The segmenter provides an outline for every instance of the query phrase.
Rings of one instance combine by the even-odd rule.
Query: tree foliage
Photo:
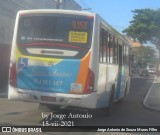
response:
[[[150,42],[154,44],[158,47],[160,47],[160,9],[155,10],[149,9],[136,9],[132,11],[134,15],[133,14],[133,19],[134,20],[130,21],[130,26],[123,31],[123,33],[125,33],[129,36],[130,36],[134,39],[138,40],[141,44],[142,43]]]
[[[143,64],[149,63],[153,63],[154,62],[153,59],[155,59],[156,55],[156,53],[155,49],[150,46],[140,46],[142,47],[134,48],[133,49],[134,54],[135,56],[135,60],[142,63],[141,61],[143,60]]]
[[[141,46],[140,48],[142,51],[141,50],[143,57],[148,59],[151,58],[155,58],[156,56],[156,51],[150,46]]]

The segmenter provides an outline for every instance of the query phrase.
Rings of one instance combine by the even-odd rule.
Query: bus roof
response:
[[[87,12],[75,10],[68,10],[54,9],[35,9],[33,10],[21,10],[20,9],[19,14],[25,14],[40,13],[58,13],[62,14],[60,13],[71,14],[82,15],[91,16],[95,16],[96,14],[97,13]]]

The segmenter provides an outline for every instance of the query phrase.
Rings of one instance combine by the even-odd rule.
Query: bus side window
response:
[[[109,55],[108,59],[109,63],[112,63],[113,65],[114,60],[114,56],[113,52],[114,54],[113,45],[113,37],[110,33],[109,36]]]
[[[130,47],[126,46],[126,64],[129,65],[129,48]]]
[[[100,40],[99,53],[99,62],[102,63],[107,63],[107,33],[108,35],[107,31],[106,31],[103,29],[101,29],[100,32]]]
[[[103,33],[103,29],[100,29],[100,38],[99,51],[99,62],[102,63],[103,61],[103,50],[102,52],[103,48],[102,49],[103,45],[102,47],[103,39],[103,37],[102,39]]]
[[[123,65],[126,65],[127,63],[127,58],[126,51],[127,47],[124,43],[123,45]]]
[[[109,33],[106,31],[105,43],[106,47],[105,49],[106,53],[106,63],[109,63],[109,59],[108,61],[109,55]]]
[[[117,64],[118,64],[118,56],[117,58],[118,54],[118,41],[115,37],[114,40],[114,63]]]
[[[108,32],[104,30],[103,41],[103,56],[104,54],[103,58],[103,62],[106,63],[107,63],[107,40]]]

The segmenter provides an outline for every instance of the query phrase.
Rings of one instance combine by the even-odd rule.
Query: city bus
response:
[[[103,109],[107,110],[106,113],[110,111],[111,105],[115,102],[122,100],[129,92],[130,82],[130,64],[129,59],[131,46],[129,42],[119,33],[108,24],[102,17],[95,13],[79,11],[63,10],[54,10],[56,9],[49,10],[23,10],[18,12],[16,18],[12,44],[10,64],[10,71],[9,82],[8,99],[29,102],[34,102],[47,105],[77,107],[91,109]]]

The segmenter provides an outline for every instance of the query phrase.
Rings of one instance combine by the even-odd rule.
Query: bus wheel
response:
[[[111,115],[112,106],[114,101],[114,93],[115,87],[114,86],[112,87],[111,96],[110,97],[108,106],[106,108],[106,115],[109,116]]]
[[[124,96],[120,99],[116,102],[118,103],[122,103],[126,95],[127,95],[128,83],[126,81],[125,91],[124,92]]]

